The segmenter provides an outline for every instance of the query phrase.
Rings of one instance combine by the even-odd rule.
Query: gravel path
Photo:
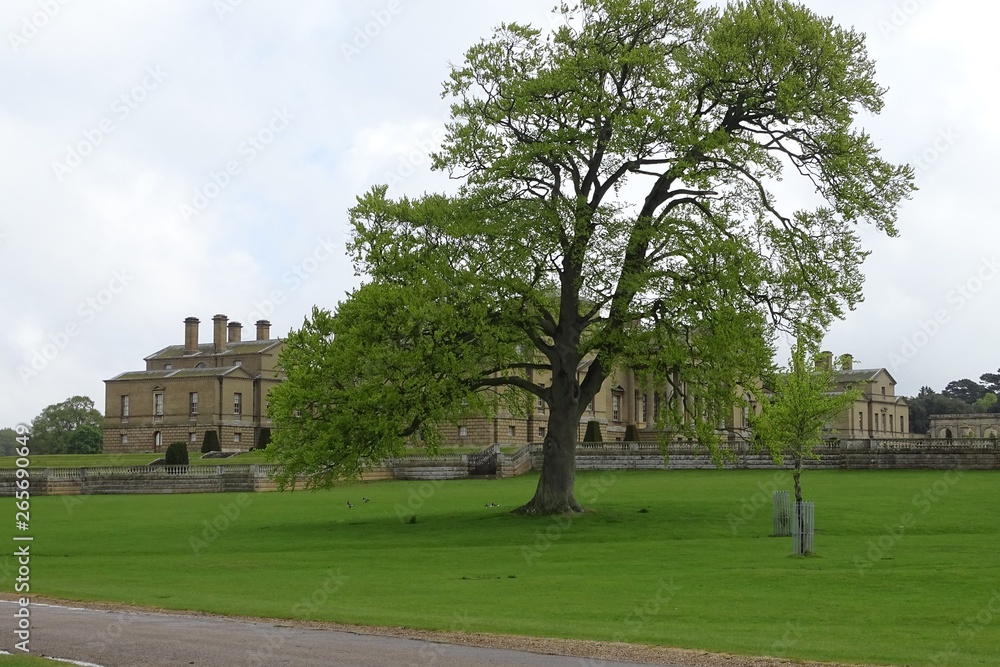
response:
[[[435,665],[471,663],[473,653],[465,647],[488,649],[481,656],[482,664],[497,665],[547,664],[554,665],[572,664],[581,667],[610,667],[609,663],[626,663],[681,667],[849,667],[834,663],[804,662],[765,657],[750,657],[622,643],[538,638],[478,633],[435,632],[402,628],[357,626],[333,623],[247,617],[225,617],[195,612],[180,612],[106,603],[81,602],[35,597],[31,603],[51,605],[55,607],[36,607],[33,617],[46,621],[43,628],[33,624],[33,650],[40,644],[34,638],[46,633],[68,632],[68,626],[84,619],[79,609],[128,614],[133,619],[149,620],[153,615],[160,621],[148,625],[163,629],[167,637],[152,638],[138,631],[139,620],[87,619],[98,626],[97,634],[114,622],[135,624],[114,643],[137,640],[163,643],[177,638],[169,636],[181,630],[185,637],[201,625],[210,636],[219,636],[218,623],[231,622],[235,631],[255,633],[265,647],[269,637],[302,636],[313,642],[339,642],[337,650],[348,650],[353,643],[361,656],[368,651],[396,652],[400,655],[432,657]],[[5,629],[13,623],[13,605],[1,604],[0,628]],[[241,657],[231,653],[230,665],[247,665],[248,650],[241,647]],[[535,660],[507,651],[571,657],[575,660],[539,657]],[[275,662],[264,664],[328,664],[324,662]],[[78,659],[81,655],[59,655],[50,649],[46,654]],[[340,665],[369,664],[359,659],[354,662],[336,662]],[[2,644],[6,646],[13,631],[5,631]],[[0,600],[15,600],[13,595],[0,593]],[[302,632],[308,630],[327,630],[331,633]],[[100,664],[120,664],[113,660],[106,660]],[[413,645],[399,640],[416,640]],[[159,662],[142,662],[153,666]],[[63,607],[78,608],[75,612]],[[79,639],[70,639],[70,646]]]

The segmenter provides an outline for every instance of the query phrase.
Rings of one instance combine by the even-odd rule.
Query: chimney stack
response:
[[[191,355],[198,352],[199,328],[199,319],[195,317],[189,317],[184,320],[185,328],[185,332],[184,355]]]
[[[833,362],[833,356],[832,352],[823,350],[816,358],[815,365],[817,370],[829,372],[833,370],[832,366]]]
[[[234,343],[241,342],[241,336],[242,324],[236,321],[228,323],[228,343]]]
[[[853,357],[850,353],[846,353],[840,356],[840,365],[842,371],[849,371],[853,370]]]
[[[261,319],[256,322],[257,333],[255,338],[259,341],[269,340],[270,336],[269,331],[271,323],[267,320]]]
[[[226,333],[228,317],[222,314],[218,314],[213,317],[214,329],[213,344],[214,342],[214,352],[218,354],[226,351]]]

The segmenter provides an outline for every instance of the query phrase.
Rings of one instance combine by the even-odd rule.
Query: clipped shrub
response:
[[[202,453],[216,452],[221,451],[221,447],[217,432],[214,430],[208,430],[205,434],[201,448]]]
[[[603,442],[599,422],[595,420],[588,421],[584,438],[584,442]]]
[[[165,454],[165,461],[166,465],[189,465],[189,460],[188,451],[186,443],[182,442],[174,442],[169,445]]]
[[[271,441],[271,431],[269,427],[262,427],[259,432],[258,439],[253,449],[262,450],[266,449]]]
[[[626,426],[624,440],[627,442],[638,442],[639,438],[638,430],[636,424],[630,424]]]

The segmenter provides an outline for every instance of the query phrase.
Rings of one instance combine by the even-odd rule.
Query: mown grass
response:
[[[35,656],[27,655],[0,655],[0,665],[7,667],[47,667],[56,666],[65,667],[66,663]]]
[[[592,511],[573,518],[523,518],[508,511],[531,496],[538,477],[531,475],[503,481],[391,482],[343,485],[331,491],[221,495],[47,497],[32,499],[32,593],[82,600],[102,600],[231,614],[320,619],[350,623],[615,640],[789,658],[921,666],[995,665],[1000,651],[1000,594],[996,571],[1000,548],[996,507],[1000,498],[1000,476],[992,472],[808,472],[804,479],[807,497],[817,503],[816,557],[790,557],[790,538],[771,538],[770,489],[777,473],[750,471],[580,473],[577,498]]]

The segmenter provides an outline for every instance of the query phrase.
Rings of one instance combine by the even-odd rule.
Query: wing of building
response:
[[[861,395],[850,408],[837,416],[829,425],[836,436],[845,439],[886,438],[909,438],[909,410],[906,398],[895,396],[896,379],[884,368],[854,369],[852,355],[846,354],[839,357],[839,368],[834,371],[834,378],[839,391],[857,389],[861,391]],[[824,364],[829,368],[833,362],[831,352],[822,352],[816,365]]]
[[[270,323],[264,319],[256,322],[256,340],[242,341],[242,324],[228,321],[226,315],[216,315],[213,319],[212,343],[199,343],[199,320],[191,316],[184,321],[184,343],[167,347],[145,358],[145,369],[122,373],[106,381],[106,401],[104,431],[104,452],[160,452],[171,442],[182,441],[195,451],[200,446],[207,430],[216,430],[224,451],[246,451],[254,446],[262,429],[272,426],[266,416],[266,398],[269,390],[285,378],[275,366],[284,341],[270,338]]]

